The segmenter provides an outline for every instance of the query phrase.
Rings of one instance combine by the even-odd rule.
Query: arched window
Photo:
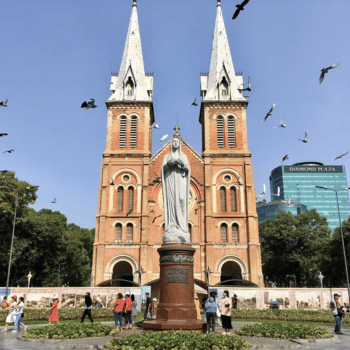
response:
[[[227,226],[226,224],[222,224],[220,227],[221,238],[221,242],[223,243],[227,243],[228,239],[227,232]]]
[[[125,148],[126,134],[126,125],[127,121],[126,117],[121,117],[120,122],[119,142],[119,147],[121,148]]]
[[[131,126],[130,143],[130,148],[136,148],[137,146],[137,121],[138,123],[137,117],[131,117]]]
[[[238,226],[237,224],[233,224],[232,227],[232,240],[234,243],[238,243],[239,241],[239,233]]]
[[[217,119],[217,140],[218,148],[223,148],[224,146],[224,121],[223,117],[219,116]]]
[[[220,204],[221,212],[225,212],[227,211],[226,204],[226,189],[225,187],[221,187],[220,190]]]
[[[128,212],[132,212],[133,211],[134,203],[134,188],[130,186],[128,189]]]
[[[121,242],[122,240],[122,225],[119,223],[117,223],[115,227],[115,241],[117,242]]]
[[[130,97],[131,96],[133,96],[134,92],[133,94],[134,88],[134,84],[131,78],[132,77],[129,77],[126,83],[126,95]]]
[[[192,242],[192,226],[189,222],[188,225],[188,231],[190,238],[190,242]]]
[[[236,198],[236,189],[235,187],[231,187],[230,190],[231,207],[231,212],[235,212],[237,211]]]
[[[119,212],[123,212],[123,199],[124,189],[121,185],[119,188],[118,186],[117,193],[117,211]]]
[[[132,242],[133,240],[133,224],[129,223],[128,223],[126,227],[127,231],[126,229],[126,241],[128,242]]]
[[[235,146],[235,131],[234,133],[235,123],[234,118],[231,116],[229,116],[228,119],[228,143],[230,148],[234,148]]]

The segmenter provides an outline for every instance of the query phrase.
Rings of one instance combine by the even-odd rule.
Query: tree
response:
[[[265,220],[259,224],[259,230],[261,239],[263,268],[264,275],[275,282],[279,286],[287,285],[289,280],[288,276],[295,275],[298,286],[302,283],[309,287],[318,285],[319,281],[316,277],[327,255],[331,238],[330,235],[331,230],[328,226],[327,219],[319,215],[316,210],[312,210],[295,216],[292,213],[281,211],[276,214],[276,219],[271,219]]]

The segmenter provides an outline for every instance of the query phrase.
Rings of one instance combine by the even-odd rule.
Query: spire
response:
[[[119,101],[127,100],[134,101],[151,101],[151,97],[153,92],[153,77],[145,74],[142,50],[141,44],[141,40],[137,10],[137,1],[133,0],[132,11],[127,34],[125,44],[124,51],[120,68],[119,73],[112,73],[111,90],[113,95],[109,98],[109,102],[114,100]]]
[[[234,68],[226,31],[221,6],[221,0],[217,0],[217,11],[214,32],[210,65],[209,74],[201,76],[201,94],[204,101],[216,100],[225,100],[229,101],[236,100],[245,100],[242,95],[238,90],[242,85],[243,81],[241,76],[236,76]]]

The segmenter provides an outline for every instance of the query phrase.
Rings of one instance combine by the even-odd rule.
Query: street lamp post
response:
[[[4,189],[16,191],[15,209],[14,214],[13,226],[12,233],[10,250],[10,254],[9,261],[7,277],[6,284],[6,290],[5,294],[6,296],[8,295],[9,283],[11,267],[12,257],[13,247],[15,228],[16,220],[18,201],[18,195],[21,190],[18,190],[14,189],[4,186],[0,186],[0,189]],[[28,189],[33,188],[39,186],[30,186],[28,187],[27,187],[23,190]]]
[[[350,303],[350,292],[349,277],[347,263],[345,247],[343,234],[342,227],[342,223],[340,213],[339,203],[338,196],[338,192],[350,189],[350,187],[347,187],[343,189],[337,190],[328,188],[321,186],[315,186],[316,188],[333,191],[336,195],[338,212],[340,227],[341,236],[343,252],[344,257],[345,269],[346,277],[347,281],[348,297],[349,300],[348,300]]]
[[[141,288],[142,285],[142,275],[145,271],[142,267],[141,265],[140,268],[137,270],[136,270],[134,274],[138,274],[139,278],[139,284]]]
[[[208,293],[209,295],[209,281],[210,275],[212,272],[210,268],[209,269],[209,265],[203,272],[205,273],[207,277]]]

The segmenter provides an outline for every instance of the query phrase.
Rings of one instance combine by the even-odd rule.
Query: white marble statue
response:
[[[177,131],[179,127],[175,127],[176,132],[171,141],[171,149],[169,153],[164,156],[162,168],[162,181],[163,201],[165,225],[163,239],[163,243],[190,243],[190,236],[188,230],[189,194],[190,182],[190,166],[186,155],[181,152],[181,142]]]

